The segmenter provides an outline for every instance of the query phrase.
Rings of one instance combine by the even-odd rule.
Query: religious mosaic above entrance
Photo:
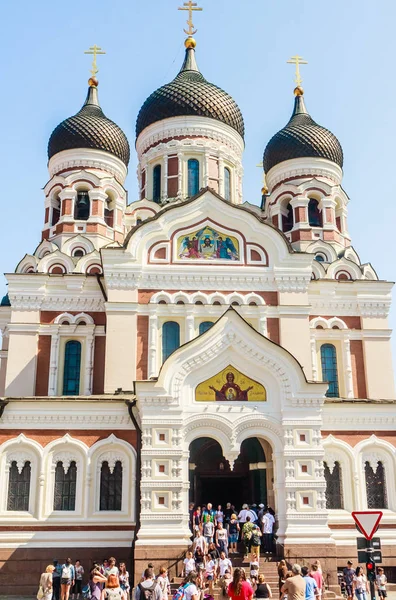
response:
[[[218,401],[227,402],[242,401],[261,402],[266,401],[266,390],[262,385],[243,374],[233,367],[229,366],[219,373],[197,386],[195,392],[195,400],[201,402],[209,402]]]
[[[181,235],[177,240],[177,254],[179,259],[194,260],[207,260],[211,261],[222,260],[226,260],[235,261],[240,259],[240,253],[239,242],[235,237],[222,233],[208,225],[186,235]]]

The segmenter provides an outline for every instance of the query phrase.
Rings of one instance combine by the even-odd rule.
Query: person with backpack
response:
[[[179,587],[173,596],[172,600],[199,600],[200,596],[200,592],[198,590],[197,583],[198,575],[196,571],[192,571],[184,581],[183,585]]]
[[[138,584],[135,590],[135,600],[162,600],[162,592],[161,588],[155,580],[154,577],[154,573],[152,569],[148,568],[144,570],[144,580]]]
[[[70,591],[71,587],[75,585],[75,570],[71,560],[71,558],[67,558],[66,562],[62,565],[61,569],[61,600],[69,600]]]
[[[121,589],[119,582],[118,575],[114,574],[110,574],[107,579],[106,587],[102,591],[101,596],[101,600],[127,600],[126,593],[125,591]]]
[[[251,543],[250,548],[252,555],[257,555],[258,559],[260,556],[260,552],[261,538],[262,534],[260,528],[256,525],[254,525],[254,529],[252,531],[252,535],[250,541]]]

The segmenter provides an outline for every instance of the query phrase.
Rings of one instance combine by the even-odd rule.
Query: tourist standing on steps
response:
[[[232,575],[232,564],[231,560],[227,557],[224,551],[223,550],[220,554],[220,558],[218,562],[218,577],[223,578],[225,574],[225,571],[228,570]]]
[[[272,597],[272,591],[269,585],[265,582],[265,578],[263,574],[258,575],[258,582],[255,591],[255,596],[257,600],[271,599]]]
[[[92,600],[100,600],[101,596],[102,589],[104,585],[107,581],[107,579],[101,572],[100,566],[98,564],[94,564],[94,565],[90,572],[89,583],[91,591]]]
[[[60,600],[61,580],[61,574],[62,568],[57,559],[54,559],[53,562],[54,570],[52,574],[53,578],[53,590],[52,599],[55,600]]]
[[[195,567],[199,575],[204,570],[205,566],[205,555],[202,550],[201,547],[198,546],[195,551],[194,555]]]
[[[357,600],[367,600],[367,593],[369,592],[369,588],[367,579],[362,569],[359,565],[356,569],[355,575],[353,581],[353,587]]]
[[[244,544],[245,548],[245,558],[247,558],[249,554],[251,545],[252,532],[255,527],[254,523],[251,522],[249,516],[247,516],[244,524],[242,528],[242,540]]]
[[[183,600],[199,600],[200,596],[200,592],[198,591],[197,584],[198,574],[194,571],[192,571],[185,582],[184,587],[184,596]]]
[[[224,521],[225,525],[228,525],[231,519],[231,515],[233,514],[233,510],[231,506],[231,503],[227,503],[226,506],[226,508],[224,512]]]
[[[252,534],[250,542],[251,542],[250,546],[250,550],[252,554],[256,554],[259,559],[260,555],[261,539],[262,534],[260,529],[258,525],[254,524],[254,529],[252,530]]]
[[[72,564],[71,558],[67,558],[66,562],[62,565],[61,578],[61,600],[69,600],[70,590],[73,585],[74,587],[75,579],[75,572],[74,567]]]
[[[193,515],[193,528],[194,536],[198,530],[199,531],[201,523],[202,514],[201,513],[201,508],[199,505],[194,512]]]
[[[376,582],[375,581],[378,592],[379,599],[383,598],[387,598],[387,593],[386,588],[387,582],[387,578],[382,567],[378,567],[377,571]]]
[[[121,562],[119,566],[119,576],[120,586],[122,590],[126,593],[127,597],[128,599],[130,595],[130,593],[129,572],[127,571],[126,566],[124,562]]]
[[[279,595],[282,596],[281,589],[286,580],[287,572],[288,574],[288,569],[286,563],[286,561],[282,559],[278,564],[278,569],[277,567],[278,572],[278,576],[279,582],[278,581],[279,589]]]
[[[321,597],[323,592],[324,586],[324,582],[322,570],[320,569],[320,565],[318,565],[318,561],[315,561],[311,566],[310,576],[315,579],[317,586],[317,592],[318,600],[320,600]]]
[[[346,589],[347,595],[348,600],[352,600],[353,598],[353,582],[355,574],[355,570],[353,569],[353,565],[352,561],[348,561],[347,563],[347,567],[343,569],[343,577]]]
[[[211,523],[212,521],[215,526],[216,522],[215,515],[215,511],[213,510],[212,505],[211,503],[208,503],[206,507],[204,509],[202,513],[202,523],[204,524],[210,521]]]
[[[160,569],[159,575],[156,580],[161,589],[162,593],[162,600],[168,600],[168,596],[170,595],[170,583],[169,581],[167,568],[165,566],[161,566]]]
[[[218,550],[220,552],[224,551],[225,555],[228,556],[228,536],[227,531],[223,526],[223,522],[219,520],[215,534],[215,543]]]
[[[84,571],[84,569],[79,560],[76,560],[74,568],[75,568],[75,583],[72,590],[72,599],[75,600],[73,599],[79,600],[80,596],[82,592],[82,583]]]
[[[292,568],[292,576],[287,578],[281,589],[282,596],[287,595],[288,600],[305,600],[305,596],[306,584],[305,580],[301,576],[301,568],[299,564],[294,564]]]
[[[147,568],[144,572],[144,580],[137,585],[135,591],[135,600],[162,600],[162,592],[160,587],[155,580],[153,569]],[[104,600],[103,598],[100,600]]]
[[[264,537],[264,553],[273,553],[273,530],[275,522],[275,518],[271,513],[268,508],[262,518],[262,529]]]
[[[306,566],[302,566],[301,573],[303,578],[306,584],[305,593],[305,600],[314,600],[318,595],[318,588],[315,579],[309,575],[309,568]]]
[[[237,554],[237,544],[239,535],[240,527],[237,518],[237,516],[234,512],[231,516],[228,526],[229,551],[229,554]]]
[[[252,553],[252,558],[250,564],[250,579],[254,578],[256,580],[258,579],[259,571],[259,561],[258,557],[256,553]]]
[[[253,596],[254,591],[250,583],[246,581],[244,570],[238,567],[234,569],[233,580],[228,587],[228,595],[231,600],[251,600]]]
[[[182,577],[187,578],[191,572],[195,570],[195,563],[192,552],[188,551],[186,554],[186,557],[183,562],[183,572]]]
[[[214,580],[216,573],[216,567],[217,569],[216,561],[209,555],[208,560],[205,566],[205,578],[208,584],[209,590],[209,594],[213,595],[213,590]]]
[[[215,528],[214,521],[210,520],[206,520],[208,521],[204,522],[203,529],[203,533],[206,543],[209,544],[214,541],[213,540],[214,535],[215,531]]]
[[[196,536],[193,543],[193,553],[195,554],[197,548],[200,547],[203,554],[205,555],[207,552],[207,546],[206,539],[199,530],[196,532]]]
[[[248,506],[247,504],[243,504],[242,508],[238,515],[238,520],[241,525],[242,525],[246,522],[246,518],[248,510]]]
[[[47,565],[45,572],[41,574],[39,585],[39,589],[41,588],[43,595],[41,600],[51,600],[53,592],[53,572],[55,569],[54,565]]]

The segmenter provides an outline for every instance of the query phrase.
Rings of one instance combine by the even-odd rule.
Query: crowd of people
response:
[[[121,562],[116,567],[116,560],[113,556],[108,559],[104,559],[100,564],[95,562],[90,570],[88,583],[83,587],[83,578],[85,571],[80,561],[76,560],[74,564],[69,557],[64,563],[54,559],[52,564],[47,566],[45,572],[41,574],[37,596],[37,600],[69,600],[71,594],[71,600],[80,600],[80,596],[85,600],[128,600],[130,590],[129,575],[125,563]]]
[[[200,548],[204,556],[208,555],[209,546],[213,544],[219,553],[223,551],[227,557],[231,554],[237,554],[237,542],[242,540],[246,557],[253,553],[260,555],[261,549],[267,554],[274,552],[274,536],[275,514],[271,507],[266,507],[262,504],[249,506],[245,503],[239,513],[231,503],[227,503],[225,510],[220,504],[215,511],[212,504],[208,503],[202,507],[189,504],[190,526],[194,541],[194,553]]]
[[[369,583],[362,567],[358,565],[355,570],[352,562],[348,560],[347,567],[342,571],[341,586],[344,595],[348,600],[352,600],[355,595],[357,600],[367,600],[369,592]],[[377,567],[376,574],[375,587],[379,598],[387,598],[387,579],[383,567]]]

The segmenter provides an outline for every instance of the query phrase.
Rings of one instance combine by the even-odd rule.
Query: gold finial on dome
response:
[[[261,191],[262,195],[266,195],[268,192],[268,188],[266,182],[266,176],[264,170],[263,171],[263,185],[261,189]],[[255,166],[258,167],[262,169],[264,169],[263,162],[261,162]]]
[[[184,2],[183,6],[178,8],[178,10],[187,11],[189,12],[189,16],[187,20],[188,29],[184,29],[184,31],[188,36],[185,42],[185,48],[196,48],[196,42],[192,36],[197,32],[197,29],[194,29],[193,18],[193,11],[202,11],[203,9],[199,7],[196,2],[192,2],[192,0],[188,0],[187,2]]]
[[[93,55],[92,67],[91,70],[91,77],[88,82],[90,86],[95,87],[97,87],[98,83],[98,80],[96,79],[96,75],[99,71],[97,67],[97,63],[96,58],[98,54],[105,54],[107,53],[100,48],[102,47],[100,47],[95,44],[95,45],[90,47],[88,51],[84,51],[85,54],[88,54]]]
[[[294,91],[294,92],[296,96],[300,96],[303,94],[303,90],[301,86],[302,82],[302,79],[300,73],[300,65],[304,64],[308,64],[308,62],[302,59],[302,57],[298,55],[297,55],[290,57],[292,58],[286,62],[289,64],[295,64],[295,79],[296,87]],[[297,90],[300,90],[300,93],[297,92]]]

